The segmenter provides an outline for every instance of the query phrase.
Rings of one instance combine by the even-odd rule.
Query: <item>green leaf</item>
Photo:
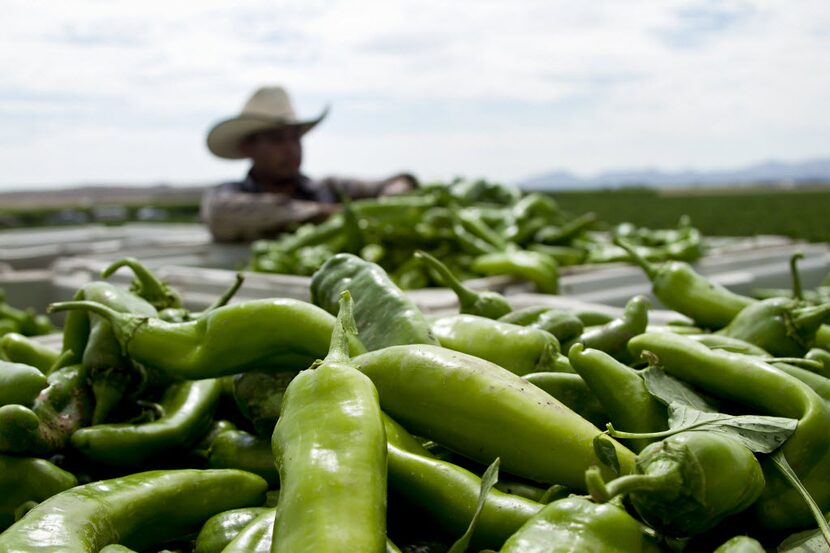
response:
[[[593,446],[594,452],[599,461],[612,470],[615,475],[620,476],[620,465],[615,446],[611,440],[603,434],[598,434],[593,440],[592,444]]]
[[[479,517],[488,496],[491,490],[498,480],[498,471],[500,462],[500,458],[496,458],[494,462],[489,466],[482,477],[481,482],[480,492],[476,508],[467,530],[453,545],[447,553],[464,553],[467,549],[472,538]]]
[[[706,412],[678,403],[672,403],[669,407],[669,428],[674,433],[691,430],[705,430],[725,433],[737,439],[753,452],[762,453],[771,453],[780,447],[794,432],[798,423],[796,419],[780,417],[749,415],[739,415],[735,416],[719,413]]]
[[[777,551],[779,553],[830,553],[830,547],[827,543],[820,530],[810,530],[791,535],[779,544]]]
[[[647,389],[650,394],[667,406],[675,403],[684,405],[706,412],[716,412],[715,408],[710,401],[696,391],[686,383],[668,374],[658,366],[651,365],[640,373],[644,380]]]
[[[783,542],[779,550],[788,542],[791,542],[784,551],[803,553],[810,553],[830,551],[830,527],[823,512],[799,479],[797,475],[787,461],[783,451],[777,451],[770,458],[776,467],[793,487],[797,490],[810,509],[817,523],[819,528],[815,533],[817,537],[803,536],[803,533],[792,536]]]

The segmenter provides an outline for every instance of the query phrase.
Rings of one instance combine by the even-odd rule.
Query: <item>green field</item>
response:
[[[755,188],[751,189],[707,189],[676,191],[660,191],[649,189],[598,190],[580,192],[551,193],[562,208],[574,213],[595,212],[601,220],[611,224],[626,222],[653,228],[662,228],[674,226],[682,214],[691,216],[693,225],[709,236],[745,236],[773,234],[816,242],[830,242],[830,185],[822,187],[787,189]]]

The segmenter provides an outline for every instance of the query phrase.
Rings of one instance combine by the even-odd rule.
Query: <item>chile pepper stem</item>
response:
[[[336,322],[332,334],[329,352],[324,361],[325,362],[343,362],[350,360],[349,349],[349,335],[357,336],[358,332],[353,313],[353,303],[350,292],[347,290],[341,293],[339,303],[339,308]]]
[[[101,275],[105,280],[120,268],[126,266],[132,270],[140,286],[142,296],[152,298],[164,298],[166,295],[166,288],[163,282],[159,278],[136,259],[132,257],[125,257],[114,262],[102,271]]]
[[[802,252],[798,251],[791,256],[790,261],[790,268],[792,283],[792,291],[794,299],[801,301],[803,300],[803,294],[800,276],[797,265],[798,261],[804,258],[804,254]]]
[[[242,273],[237,273],[234,284],[226,291],[210,306],[203,312],[206,313],[226,305],[233,297],[240,288],[244,282],[245,278]]]
[[[614,237],[613,243],[626,251],[631,256],[632,260],[642,268],[650,280],[652,281],[656,278],[658,270],[656,266],[647,260],[637,252],[633,245],[619,237]]]
[[[54,361],[45,374],[50,374],[64,367],[69,365],[71,361],[75,354],[72,350],[66,350],[61,353],[58,358]]]
[[[71,301],[54,303],[49,305],[47,309],[48,313],[77,310],[83,310],[91,312],[102,317],[111,322],[119,320],[120,314],[112,309],[100,303],[89,301],[77,300],[79,301]]]
[[[458,298],[460,305],[470,304],[474,304],[478,297],[476,293],[462,284],[446,265],[430,254],[421,250],[415,251],[415,257],[424,260],[430,268],[434,270],[439,276],[439,283],[444,286],[451,288]]]

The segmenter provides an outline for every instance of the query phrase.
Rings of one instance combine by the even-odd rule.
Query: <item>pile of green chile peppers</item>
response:
[[[207,309],[194,313],[178,301],[181,295],[134,258],[115,262],[103,275],[128,266],[137,277],[131,289],[100,280],[83,285],[73,300],[53,306],[67,313],[61,352],[15,332],[0,336],[0,551],[125,553],[422,552],[725,552],[773,550],[792,534],[815,527],[815,513],[794,484],[797,479],[823,513],[830,512],[830,379],[822,336],[825,308],[802,297],[750,301],[726,321],[685,313],[697,325],[649,325],[649,300],[634,296],[619,317],[540,306],[514,310],[508,297],[475,291],[461,282],[464,271],[447,250],[402,253],[413,269],[448,286],[458,297],[458,313],[426,318],[382,266],[351,253],[329,255],[312,279],[312,303],[281,298],[229,303],[242,278]],[[580,237],[590,218],[562,220],[558,232],[538,222],[559,209],[545,197],[527,196],[515,201],[484,187],[475,194],[506,199],[515,218],[506,242],[544,238],[548,248],[570,247],[569,233]],[[460,215],[442,214],[449,229],[461,226],[469,235],[468,247],[488,249],[467,259],[500,253],[503,240],[478,223],[495,224],[503,209],[461,206]],[[681,266],[677,305],[695,305],[695,298],[719,301],[706,279]],[[639,254],[662,241],[679,245],[682,228],[663,235],[618,228]],[[372,209],[354,201],[346,248],[369,252],[365,229],[353,224]],[[760,453],[741,440],[769,432],[774,445]],[[400,216],[418,219],[431,204],[408,205],[400,198]],[[768,419],[786,416],[786,434]],[[498,459],[500,472],[494,487],[491,470]],[[754,416],[748,428],[731,419]],[[728,422],[714,428],[707,420],[720,417]]]

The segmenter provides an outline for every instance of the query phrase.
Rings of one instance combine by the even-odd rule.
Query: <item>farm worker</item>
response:
[[[224,183],[207,191],[202,199],[201,214],[215,241],[246,241],[273,236],[298,224],[323,220],[339,208],[339,189],[353,199],[406,192],[418,186],[416,179],[408,174],[401,174],[379,181],[364,181],[352,179],[330,178],[314,180],[301,173],[302,153],[302,137],[323,121],[329,111],[327,107],[315,119],[298,118],[286,90],[279,86],[267,86],[257,90],[246,103],[239,114],[214,124],[207,136],[207,148],[217,157],[233,160],[248,158],[251,162],[250,169],[242,181]]]

